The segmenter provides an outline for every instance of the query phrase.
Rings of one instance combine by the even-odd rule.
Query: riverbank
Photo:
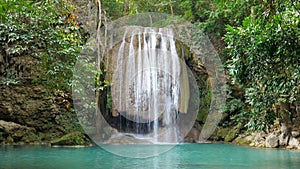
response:
[[[285,127],[283,126],[279,128],[277,127],[271,128],[269,132],[261,131],[245,131],[235,132],[229,131],[226,135],[226,129],[218,129],[214,134],[212,137],[213,140],[218,142],[219,141],[225,141],[223,142],[228,143],[246,146],[258,148],[268,148],[281,149],[292,150],[290,149],[296,150],[300,150],[300,135],[298,131],[292,131],[292,135],[288,136],[284,134]]]
[[[209,140],[198,142],[200,141],[193,141],[192,143],[190,139],[187,139],[182,143],[187,144],[230,144],[262,149],[267,149],[272,148],[270,149],[285,150],[293,150],[300,151],[300,146],[299,141],[300,137],[294,132],[288,143],[287,138],[283,138],[283,135],[277,132],[267,133],[261,131],[257,131],[246,134],[238,134],[235,138],[230,141],[224,141],[220,135],[217,134],[221,131],[217,130],[216,131]],[[39,145],[53,147],[69,147],[73,148],[77,147],[79,148],[86,147],[97,146],[92,140],[88,138],[88,136],[83,133],[79,132],[73,132],[51,141],[29,142],[21,142],[23,141],[15,142],[2,142],[0,145],[24,146],[31,145]],[[132,136],[128,136],[124,135],[121,139],[113,139],[106,143],[108,145],[134,145],[132,144],[142,145],[146,143],[144,141],[136,141]],[[152,143],[148,142],[146,144],[149,145]],[[227,135],[222,137],[224,138],[228,137]]]

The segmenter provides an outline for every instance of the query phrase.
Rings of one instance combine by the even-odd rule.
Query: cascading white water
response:
[[[147,124],[148,131],[144,134],[139,134],[139,137],[151,138],[153,142],[168,143],[174,143],[178,142],[178,128],[177,119],[179,110],[180,88],[181,64],[176,49],[172,30],[167,28],[159,28],[127,27],[119,48],[116,69],[113,75],[113,81],[112,92],[113,104],[117,112],[118,112],[127,119],[140,124]],[[137,130],[136,133],[142,133]]]

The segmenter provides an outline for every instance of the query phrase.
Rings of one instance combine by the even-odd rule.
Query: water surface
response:
[[[257,149],[233,145],[215,144],[181,144],[166,152],[153,157],[143,158],[128,158],[115,155],[110,153],[99,147],[79,148],[55,148],[40,146],[0,146],[0,169],[111,169],[109,168],[118,169],[181,169],[228,169],[260,168],[263,169],[300,169],[300,152],[279,150],[263,149]],[[115,148],[119,148],[130,153],[139,153],[143,150],[147,151],[160,149],[163,145],[145,145],[143,146],[137,146],[133,149],[129,146],[115,146]],[[133,152],[139,149],[141,149],[137,152]]]

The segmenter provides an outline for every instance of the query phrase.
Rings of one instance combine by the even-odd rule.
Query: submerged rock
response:
[[[118,134],[113,136],[105,143],[115,145],[120,145],[137,144],[151,144],[153,143],[149,140],[145,139],[140,139],[136,137],[133,135],[122,134]]]

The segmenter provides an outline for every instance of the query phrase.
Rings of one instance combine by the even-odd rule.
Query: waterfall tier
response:
[[[148,131],[153,130],[151,137],[158,141],[176,142],[178,129],[178,113],[187,113],[189,98],[189,84],[187,71],[185,65],[178,56],[172,30],[167,28],[159,28],[127,27],[124,34],[122,42],[120,44],[117,56],[116,65],[113,75],[112,95],[113,103],[113,108],[114,114],[119,114],[129,120],[139,123],[144,123],[148,124]]]

